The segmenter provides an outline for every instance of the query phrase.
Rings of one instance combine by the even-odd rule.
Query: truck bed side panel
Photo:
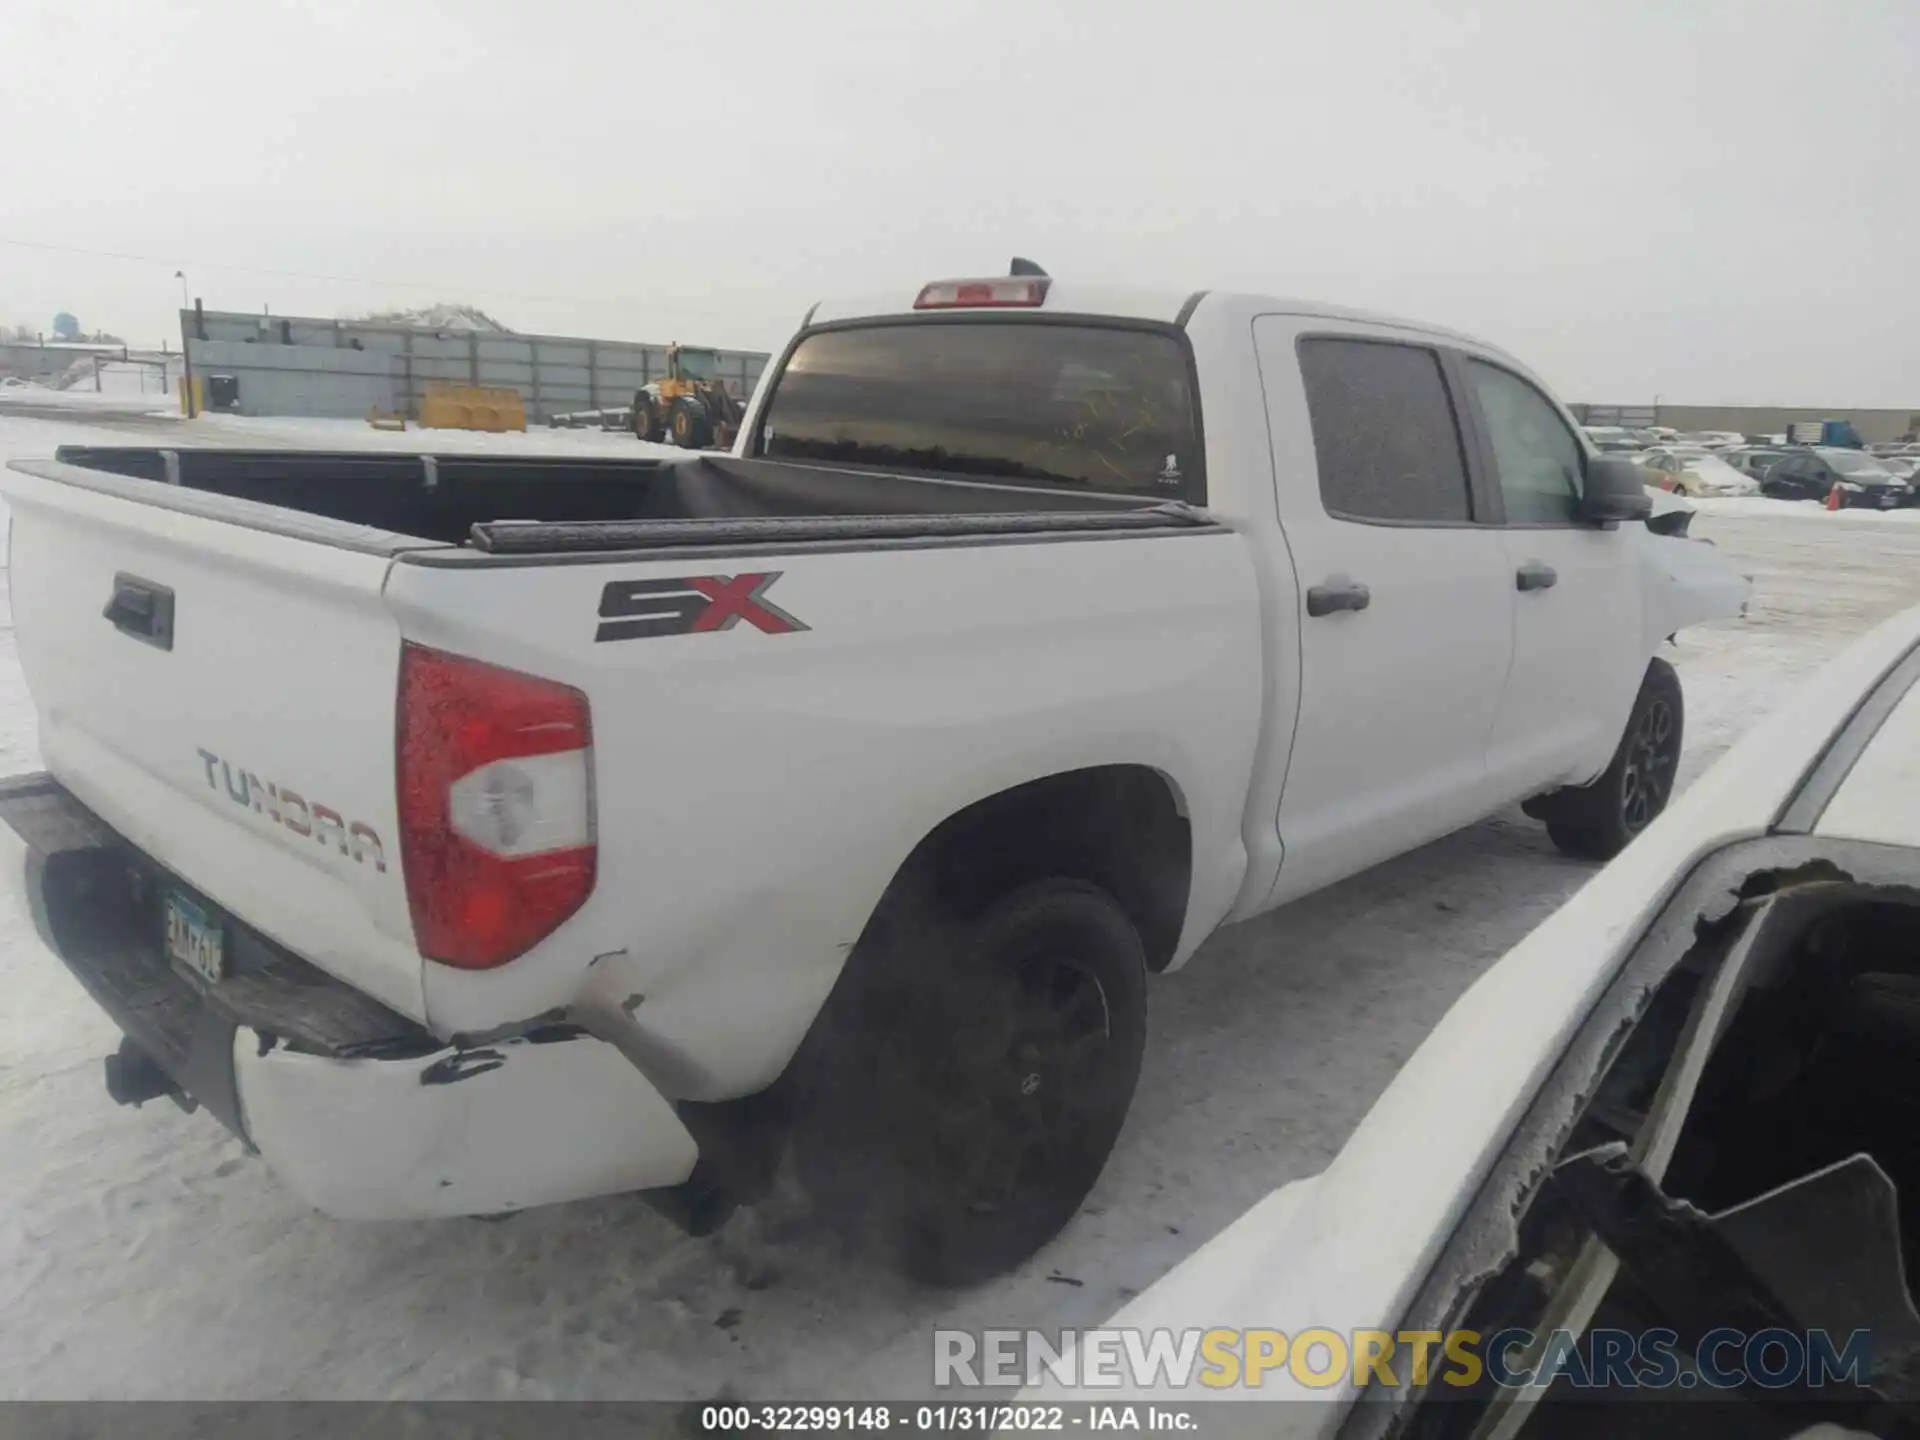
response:
[[[928,832],[972,802],[1043,776],[1104,764],[1147,765],[1169,778],[1192,825],[1194,881],[1180,959],[1227,913],[1245,870],[1241,817],[1261,708],[1260,613],[1244,540],[1220,528],[1148,536],[1036,537],[1026,543],[995,543],[571,563],[395,567],[387,598],[409,638],[576,684],[592,696],[600,886],[584,910],[534,953],[490,974],[427,970],[427,1006],[436,1029],[469,1029],[537,1014],[579,998],[672,1095],[711,1100],[752,1092],[782,1070],[895,871]],[[621,595],[673,593],[691,578],[761,598],[774,611],[711,630],[617,629]]]

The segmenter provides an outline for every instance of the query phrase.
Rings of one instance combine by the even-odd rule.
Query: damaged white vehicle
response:
[[[1296,1372],[1286,1360],[1210,1389],[1192,1376],[1083,1395],[1279,1401],[1213,1411],[1208,1434],[1489,1437],[1571,1434],[1782,1436],[1829,1426],[1905,1435],[1920,1394],[1920,1324],[1911,1297],[1920,1267],[1920,607],[1867,635],[1744,738],[1620,856],[1478,981],[1416,1051],[1324,1174],[1280,1188],[1113,1317],[1112,1328],[1241,1328],[1391,1335],[1386,1374],[1317,1353]],[[1433,1341],[1427,1385],[1412,1386],[1411,1337],[1465,1331],[1486,1341],[1478,1375]],[[1630,1346],[1588,1345],[1600,1334],[1634,1337]],[[1549,1361],[1555,1331],[1575,1342]],[[1074,1395],[1051,1378],[1040,1396]],[[1702,1394],[1733,1405],[1689,1407]]]
[[[1020,1262],[1073,1216],[1113,1146],[1140,1074],[1148,975],[1182,965],[1208,935],[1524,799],[1571,852],[1612,855],[1665,806],[1683,736],[1679,681],[1657,650],[1679,626],[1739,613],[1747,585],[1673,513],[1654,516],[1637,466],[1591,453],[1568,412],[1515,359],[1467,337],[1413,323],[1260,296],[1092,289],[1019,272],[815,309],[755,393],[735,453],[673,461],[75,448],[7,475],[16,634],[48,771],[10,783],[0,813],[30,846],[26,883],[45,938],[127,1035],[108,1072],[114,1096],[204,1104],[315,1205],[341,1217],[471,1215],[636,1189],[695,1227],[760,1194],[787,1153],[829,1217],[926,1277],[963,1281]]]

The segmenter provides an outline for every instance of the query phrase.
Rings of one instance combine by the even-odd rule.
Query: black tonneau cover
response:
[[[1183,504],[1176,503],[1143,509],[1072,513],[1048,512],[978,513],[947,515],[866,515],[718,520],[615,521],[586,524],[499,521],[472,527],[475,548],[490,554],[536,554],[721,545],[731,547],[845,541],[1079,533],[1107,531],[1132,532],[1215,524],[1208,514]]]

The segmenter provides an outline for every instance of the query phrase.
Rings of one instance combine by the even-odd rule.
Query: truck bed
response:
[[[254,503],[436,544],[519,554],[700,544],[743,544],[1075,529],[1135,529],[1191,522],[1194,512],[1141,497],[705,455],[683,459],[429,455],[407,453],[65,446],[56,451],[57,470],[25,464],[33,473],[125,494],[124,479]],[[142,486],[138,499],[167,506],[167,493]]]
[[[922,835],[1041,754],[1073,767],[1144,760],[1174,774],[1201,769],[1209,824],[1194,866],[1236,878],[1240,773],[1258,719],[1259,621],[1249,557],[1236,534],[1202,510],[1122,496],[715,457],[623,460],[68,448],[50,460],[16,460],[0,480],[11,512],[15,636],[36,707],[44,766],[69,795],[193,896],[442,1039],[576,1003],[579,962],[648,940],[648,955],[804,952],[794,983],[824,986],[884,881]],[[398,756],[401,661],[411,645],[590,694],[598,855],[609,879],[562,940],[479,981],[421,958],[403,865]],[[803,938],[785,913],[761,912],[778,935],[681,936],[667,895],[638,883],[698,852],[716,874],[734,863],[705,851],[712,794],[760,796],[760,838],[782,862],[768,895],[833,890]],[[713,1048],[739,1064],[684,1077],[683,1094],[725,1098],[764,1082],[800,1035],[783,1031],[769,1047]],[[895,796],[873,814],[789,784],[794,765],[847,774],[850,793]],[[958,716],[991,717],[992,740],[954,749]],[[873,892],[833,880],[856,870]],[[674,1013],[657,991],[652,1016]]]

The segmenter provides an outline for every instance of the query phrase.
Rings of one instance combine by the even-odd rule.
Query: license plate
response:
[[[209,918],[200,907],[184,895],[169,891],[164,896],[164,942],[166,956],[211,982],[218,982],[223,978],[225,965],[223,930],[218,921]]]

